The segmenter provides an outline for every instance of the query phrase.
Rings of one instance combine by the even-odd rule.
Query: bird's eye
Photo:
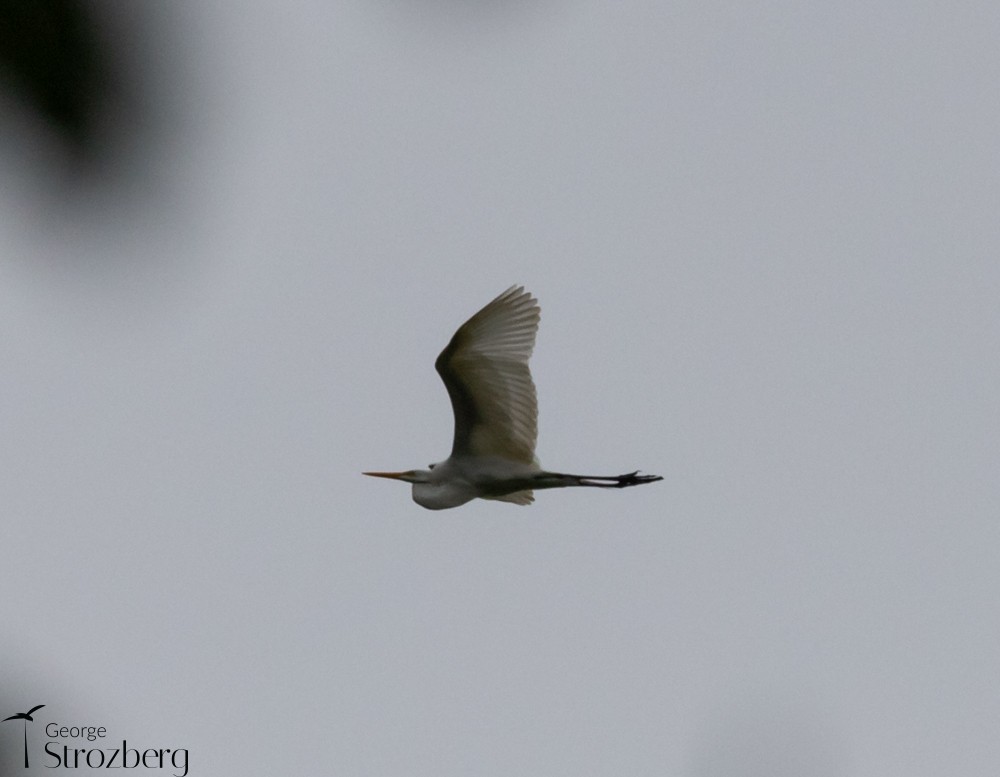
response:
[[[433,464],[429,464],[428,467],[429,470],[433,470],[435,468],[436,464],[432,463]]]

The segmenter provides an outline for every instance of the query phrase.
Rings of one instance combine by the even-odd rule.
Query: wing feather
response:
[[[436,361],[435,365],[449,393],[455,416],[455,428],[452,456],[472,455],[483,456],[493,455],[532,464],[537,436],[537,399],[528,364],[535,342],[540,316],[538,301],[520,286],[513,286],[493,300],[461,326]]]
[[[481,498],[512,503],[519,505],[528,505],[534,502],[533,490],[524,490],[500,496],[493,497],[487,496]]]

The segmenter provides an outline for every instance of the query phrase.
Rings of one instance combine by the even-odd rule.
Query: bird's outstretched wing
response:
[[[533,463],[537,432],[537,399],[528,364],[535,342],[540,316],[539,304],[523,287],[515,286],[502,293],[462,325],[439,356],[435,365],[449,393],[455,417],[455,429],[452,456],[472,455],[483,456],[493,455],[526,463]]]

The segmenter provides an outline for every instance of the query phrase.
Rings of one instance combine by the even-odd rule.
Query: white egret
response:
[[[370,476],[395,479],[411,483],[413,501],[428,509],[445,509],[462,505],[477,497],[526,505],[534,502],[533,490],[568,487],[624,488],[662,480],[660,476],[640,475],[638,471],[618,476],[584,476],[544,471],[534,455],[537,433],[537,399],[528,364],[534,346],[541,312],[536,299],[518,285],[503,292],[460,327],[434,364],[448,391],[456,420],[450,458],[424,469],[399,472],[364,472]]]

